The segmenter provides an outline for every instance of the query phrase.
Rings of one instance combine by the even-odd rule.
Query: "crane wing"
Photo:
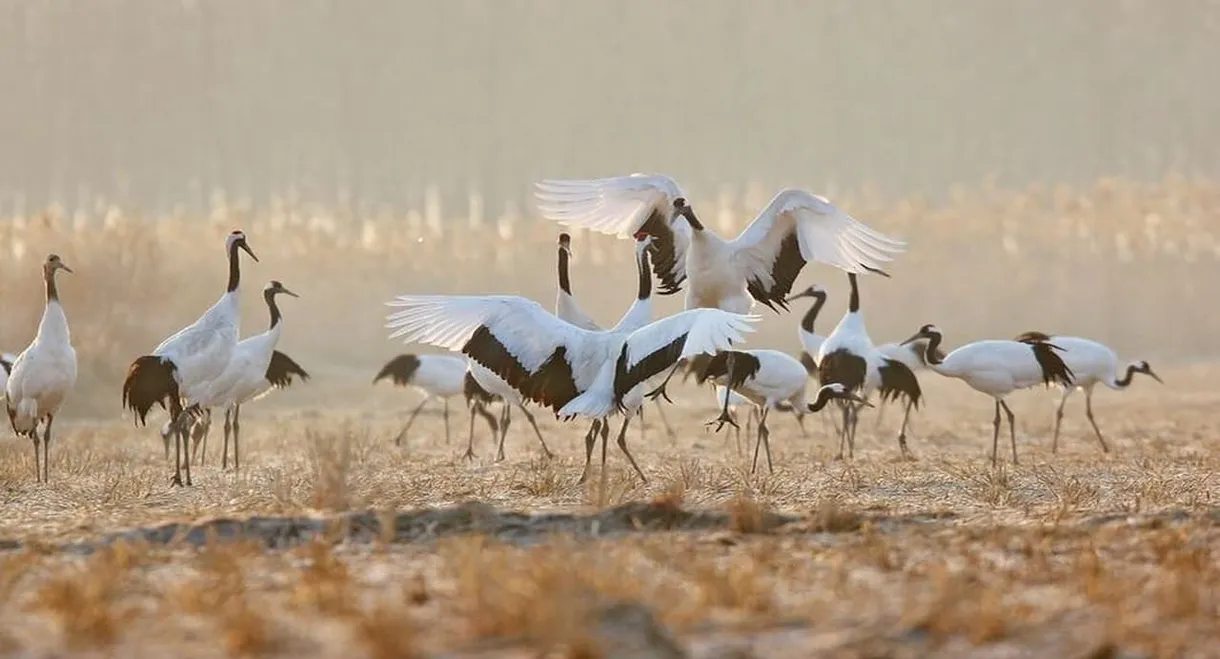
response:
[[[638,174],[587,180],[544,180],[534,184],[538,211],[545,217],[568,226],[580,227],[622,238],[633,238],[637,232],[645,231],[655,238],[649,248],[655,274],[660,285],[659,294],[668,295],[678,292],[686,278],[685,258],[691,237],[690,225],[683,219],[673,220],[674,200],[686,196],[674,180],[663,174]]]
[[[787,309],[785,299],[802,268],[808,261],[818,261],[849,272],[878,271],[883,264],[892,261],[892,255],[905,251],[905,243],[882,234],[851,217],[824,198],[799,189],[786,189],[779,192],[749,226],[730,243],[735,261],[746,280],[749,291],[754,298],[774,310],[776,306]]]
[[[623,346],[616,365],[615,394],[619,399],[637,385],[671,368],[680,359],[715,353],[730,348],[733,344],[744,342],[743,334],[754,331],[753,325],[761,316],[737,314],[714,308],[700,308],[688,310],[654,322],[630,334]]]
[[[389,338],[401,338],[407,342],[421,342],[459,352],[491,371],[528,399],[551,407],[557,400],[569,399],[588,386],[593,376],[579,366],[590,359],[595,359],[610,336],[604,333],[584,330],[554,316],[534,301],[516,296],[473,296],[407,295],[398,297],[387,305],[401,310],[388,315],[386,327],[394,330]],[[566,374],[567,378],[555,377],[560,373]]]

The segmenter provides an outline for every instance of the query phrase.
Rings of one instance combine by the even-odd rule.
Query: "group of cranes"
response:
[[[739,427],[730,408],[748,404],[758,424],[752,471],[763,448],[771,470],[769,411],[791,411],[799,422],[833,402],[840,406],[839,455],[853,456],[859,409],[877,392],[880,401],[904,400],[904,416],[897,440],[902,456],[913,457],[905,439],[911,414],[924,399],[917,373],[926,370],[961,381],[994,399],[992,463],[997,463],[1002,410],[1008,419],[1013,463],[1017,462],[1015,416],[1005,400],[1011,392],[1043,384],[1064,389],[1056,413],[1052,451],[1057,450],[1064,405],[1074,389],[1085,390],[1087,417],[1104,452],[1110,450],[1092,412],[1092,393],[1097,384],[1121,390],[1139,373],[1161,380],[1143,360],[1120,367],[1114,351],[1085,338],[1026,332],[1013,339],[976,341],[944,354],[941,330],[927,323],[905,341],[874,345],[863,321],[859,276],[868,273],[890,276],[881,268],[906,246],[862,224],[821,197],[796,189],[783,189],[737,237],[725,241],[703,225],[676,181],[661,175],[637,174],[591,180],[545,180],[536,185],[539,212],[551,221],[634,240],[636,296],[616,324],[606,330],[584,312],[571,290],[571,235],[560,233],[557,256],[557,290],[553,314],[532,300],[513,295],[400,295],[388,304],[390,337],[451,350],[459,355],[402,354],[389,361],[375,377],[422,389],[425,395],[394,440],[399,445],[426,403],[442,400],[446,442],[450,439],[449,399],[462,394],[471,415],[466,457],[473,458],[475,416],[482,416],[498,442],[497,459],[502,459],[513,406],[525,414],[547,458],[552,454],[527,403],[549,408],[559,419],[588,418],[582,483],[588,475],[596,440],[601,436],[603,485],[611,419],[622,416],[616,443],[642,482],[649,480],[627,446],[627,428],[651,397],[669,436],[675,435],[663,412],[667,384],[684,363],[699,383],[714,382],[718,415],[708,425]],[[231,436],[234,469],[240,469],[240,407],[309,374],[277,347],[284,325],[276,296],[298,296],[274,279],[262,290],[271,320],[266,331],[239,341],[241,252],[258,261],[243,232],[235,230],[225,238],[228,274],[225,292],[200,317],[130,364],[122,389],[123,403],[141,426],[154,404],[170,413],[160,434],[175,445],[173,485],[191,485],[191,462],[204,459],[213,409],[225,410],[222,468],[227,468]],[[76,356],[56,282],[58,271],[73,271],[53,253],[43,263],[46,304],[34,339],[22,353],[0,357],[0,380],[11,428],[34,443],[37,480],[48,480],[52,424],[77,378]],[[814,300],[798,324],[799,360],[782,351],[739,347],[760,317],[749,312],[758,303],[780,314],[803,297]],[[828,296],[815,284],[792,294],[796,279],[811,260],[846,271],[851,293],[844,316],[827,336],[817,334],[814,326]],[[654,320],[653,280],[660,296],[685,291],[685,311]],[[487,410],[497,400],[502,405],[499,420]],[[809,377],[819,384],[810,397]]]
[[[997,460],[1000,410],[1008,414],[1015,463],[1015,426],[1005,398],[1012,391],[1042,384],[1072,388],[1084,388],[1089,395],[1097,381],[1124,387],[1134,372],[1151,372],[1143,361],[1131,365],[1123,381],[1100,365],[1096,376],[1073,375],[1071,361],[1089,362],[1090,347],[1031,333],[1015,341],[979,341],[943,354],[940,331],[928,324],[906,341],[874,344],[866,328],[860,304],[859,274],[889,275],[881,269],[906,245],[855,220],[823,198],[795,188],[781,191],[734,240],[724,240],[705,227],[675,180],[651,173],[587,180],[544,180],[535,185],[541,216],[564,225],[635,240],[643,301],[654,276],[662,296],[685,290],[685,311],[657,322],[641,311],[638,325],[623,327],[634,306],[615,329],[603,332],[584,313],[573,296],[567,267],[571,237],[560,235],[559,282],[554,314],[547,313],[537,303],[515,296],[403,295],[388,304],[399,309],[387,317],[392,337],[462,352],[471,368],[489,369],[527,402],[548,406],[563,420],[582,415],[593,422],[586,436],[586,475],[596,435],[601,432],[604,466],[608,418],[624,415],[617,444],[642,479],[646,478],[625,445],[625,428],[647,398],[668,400],[666,385],[682,365],[701,382],[713,381],[721,414],[710,424],[738,426],[729,408],[748,403],[759,418],[754,464],[762,446],[771,464],[767,415],[771,409],[789,409],[800,419],[805,412],[819,410],[833,400],[842,408],[839,455],[853,455],[859,409],[875,391],[881,401],[905,401],[904,417],[897,439],[902,456],[913,457],[906,440],[911,414],[925,398],[917,375],[922,369],[959,379],[996,400],[992,460]],[[757,318],[749,311],[759,303],[779,313],[806,296],[814,301],[799,325],[800,361],[778,350],[741,350],[741,336]],[[828,296],[816,285],[791,294],[796,278],[810,260],[846,271],[851,289],[847,312],[829,335],[818,335],[813,326]],[[820,383],[811,403],[804,399],[809,375]],[[696,310],[716,310],[723,313],[692,315]]]
[[[122,389],[123,404],[133,412],[136,423],[142,426],[154,404],[169,410],[170,420],[165,432],[175,438],[173,485],[191,485],[191,450],[188,442],[192,423],[204,423],[202,437],[206,438],[211,408],[220,407],[226,410],[224,459],[227,463],[229,431],[233,433],[235,470],[239,466],[238,447],[240,405],[264,394],[274,386],[286,386],[294,375],[309,377],[293,360],[275,350],[282,328],[282,317],[275,300],[276,294],[296,295],[274,280],[265,288],[264,295],[271,317],[270,330],[239,343],[239,297],[241,278],[240,252],[244,250],[253,260],[258,261],[242,230],[233,230],[226,239],[226,253],[229,265],[226,289],[219,299],[194,322],[161,342],[150,354],[139,357],[129,367]]]

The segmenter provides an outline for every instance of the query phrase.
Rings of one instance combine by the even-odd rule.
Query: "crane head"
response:
[[[279,294],[283,294],[299,298],[299,296],[285,287],[279,280],[271,280],[264,288],[264,294],[267,296],[273,296]]]
[[[901,345],[906,345],[922,339],[940,338],[942,335],[940,330],[934,324],[925,324],[913,335],[907,339],[901,342]]]
[[[559,234],[558,241],[559,248],[565,252],[570,256],[572,255],[570,246],[571,242],[571,238],[570,234],[564,232]]]
[[[74,272],[71,268],[67,266],[58,254],[51,253],[47,256],[44,265],[44,271],[48,276],[58,270],[63,270],[69,273]]]
[[[788,303],[801,298],[808,297],[820,298],[824,299],[826,296],[826,291],[816,284],[814,284],[801,291],[788,297],[784,302]]]
[[[1150,376],[1159,383],[1164,384],[1163,380],[1153,371],[1147,361],[1140,360],[1133,365],[1135,371]]]
[[[248,245],[245,234],[240,230],[233,230],[226,239],[226,253],[231,253],[235,248],[239,248],[246,252],[254,261],[259,262],[258,258]]]

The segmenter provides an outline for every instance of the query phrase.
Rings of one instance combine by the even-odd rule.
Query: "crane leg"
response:
[[[663,398],[668,402],[673,403],[666,393],[666,389],[669,382],[681,365],[681,361],[674,363],[674,365],[661,384],[661,385],[646,394],[647,397],[656,401],[658,397]],[[727,370],[731,371],[732,364],[730,360]]]
[[[995,399],[995,412],[993,422],[993,446],[992,463],[994,468],[997,464],[998,456],[998,440],[1001,416],[1000,415],[1000,403],[999,399]]]
[[[211,408],[204,411],[204,416],[201,422],[193,424],[191,428],[191,437],[193,445],[191,459],[201,465],[206,461],[206,447],[208,435],[210,434],[211,414]]]
[[[501,413],[501,420],[500,435],[498,445],[501,451],[505,442],[507,433],[511,423],[511,413],[512,405],[506,401],[503,405]]]
[[[840,441],[839,444],[839,450],[836,459],[840,460],[844,459],[847,436],[849,413],[848,403],[844,401],[839,401],[839,405],[842,412],[842,425],[838,432]]]
[[[1000,405],[1006,414],[1010,429],[1010,435],[1012,455],[1012,460],[1014,465],[1018,464],[1017,449],[1015,435],[1015,416],[1014,414],[1004,401],[1000,401]]]
[[[236,474],[240,469],[239,447],[240,425],[239,417],[240,415],[240,406],[238,405],[233,407],[233,419],[232,424],[233,440],[234,470]]]
[[[1053,433],[1052,448],[1052,453],[1057,453],[1057,449],[1060,432],[1061,424],[1064,414],[1064,407],[1073,389],[1066,388],[1057,409]],[[1087,397],[1091,397],[1091,390]]]
[[[446,444],[449,444],[451,440],[449,417],[450,412],[449,407],[449,399],[445,398],[443,401],[443,417],[445,432],[445,440]]]
[[[754,473],[757,464],[759,444],[761,444],[765,450],[769,472],[774,473],[771,453],[769,445],[769,429],[766,424],[766,420],[770,410],[769,407],[763,407],[759,414],[758,428],[757,429],[758,435],[754,455],[754,462],[750,473]]]
[[[43,475],[42,479],[44,483],[49,483],[49,446],[51,439],[51,432],[53,421],[53,415],[48,415],[46,424],[44,429],[43,440],[43,462],[42,460]]]
[[[603,418],[603,428],[601,434],[601,464],[598,494],[598,507],[604,505],[607,482],[606,462],[609,424]]]
[[[1086,415],[1094,430],[1098,440],[1101,445],[1103,452],[1108,453],[1109,451],[1108,447],[1104,439],[1103,435],[1095,421],[1091,405],[1092,390],[1091,389],[1086,392]]]
[[[482,413],[489,417],[492,416],[483,409],[481,403],[476,403],[471,407],[468,440],[468,444],[466,452],[463,456],[467,459],[473,459],[475,456],[473,449],[475,417],[477,409],[481,415]],[[493,440],[496,435],[496,428],[495,423],[491,424],[493,429],[492,434]]]
[[[39,438],[37,432],[37,428],[35,427],[34,431],[29,434],[32,442],[35,458],[35,466],[36,482],[42,482],[41,456],[39,442]]]
[[[602,420],[595,418],[585,436],[586,461],[580,477],[577,484],[582,484],[586,481],[591,462],[591,458],[595,445],[597,435],[602,426]]]
[[[520,407],[521,412],[525,415],[541,445],[544,455],[548,459],[555,457],[547,445],[539,429],[534,416],[530,411],[523,406]],[[497,459],[504,460],[503,447],[501,443],[500,453]]]
[[[395,438],[395,445],[400,445],[416,417],[422,409],[422,407],[429,402],[430,398],[425,398],[413,411],[402,430],[398,434]]]
[[[858,422],[859,406],[849,403],[848,406],[849,415],[848,450],[848,455],[849,459],[854,459],[854,445]]]
[[[668,420],[664,412],[664,407],[660,401],[655,401],[657,412],[665,429],[668,438],[671,442],[676,440],[677,436],[676,432]],[[641,406],[641,415],[643,409]]]
[[[898,437],[898,441],[900,448],[900,452],[903,458],[914,460],[915,457],[908,447],[906,440],[906,433],[913,404],[913,402],[908,400],[904,414],[902,425]]]
[[[232,407],[225,410],[225,417],[223,427],[224,438],[222,448],[222,470],[227,470],[230,437],[232,430],[232,421],[231,417],[232,411]]]
[[[631,419],[631,415],[625,415],[620,431],[617,438],[617,443],[620,449],[627,458],[634,469],[644,483],[649,481],[642,471],[627,447],[626,438],[627,429]]]

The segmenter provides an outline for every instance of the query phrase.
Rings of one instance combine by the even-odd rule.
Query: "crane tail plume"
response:
[[[147,414],[154,405],[160,405],[164,410],[171,401],[181,398],[176,376],[176,366],[170,361],[156,355],[146,355],[135,360],[129,368],[123,386],[123,405],[134,413],[137,425],[145,425]]]

